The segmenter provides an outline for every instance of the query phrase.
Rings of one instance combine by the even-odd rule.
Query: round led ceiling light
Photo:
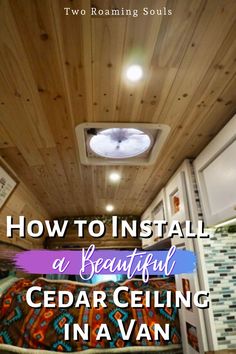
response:
[[[90,147],[92,151],[98,155],[106,158],[117,159],[124,159],[133,157],[138,156],[142,154],[148,150],[152,144],[152,137],[143,131],[138,129],[130,128],[111,128],[99,131],[92,137],[89,142]]]
[[[111,212],[114,210],[114,206],[110,204],[106,206],[106,211]]]
[[[141,66],[137,65],[131,65],[131,67],[130,65],[126,71],[126,75],[128,79],[129,80],[133,82],[139,81],[142,77],[143,75],[143,71]]]
[[[109,176],[109,179],[110,181],[115,183],[120,181],[121,177],[120,173],[116,172],[111,172]]]

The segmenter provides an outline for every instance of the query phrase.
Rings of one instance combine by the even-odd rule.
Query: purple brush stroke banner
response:
[[[142,275],[144,280],[148,281],[149,275],[169,275],[185,273],[193,273],[196,269],[196,256],[192,251],[180,250],[173,246],[167,251],[145,251],[136,249],[131,251],[123,250],[96,250],[93,244],[87,250],[85,249],[75,251],[67,250],[54,251],[44,250],[34,250],[21,252],[15,255],[14,260],[16,267],[26,272],[37,274],[56,274],[79,275],[85,279],[89,279],[95,274],[125,274],[130,278],[136,275]]]

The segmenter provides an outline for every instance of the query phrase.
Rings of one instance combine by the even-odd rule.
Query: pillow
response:
[[[0,280],[0,298],[2,295],[7,289],[9,287],[15,282],[20,279],[14,276],[15,275],[11,275],[6,278]]]

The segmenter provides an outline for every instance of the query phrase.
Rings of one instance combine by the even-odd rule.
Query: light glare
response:
[[[141,67],[142,66],[136,65],[132,65],[127,69],[126,74],[126,75],[128,79],[129,80],[133,82],[135,82],[141,79],[143,75],[143,71]]]
[[[114,206],[109,204],[109,205],[106,206],[106,211],[111,212],[114,210]]]
[[[111,172],[113,173],[110,173],[109,177],[110,181],[114,182],[118,182],[121,178],[120,174],[116,172]]]

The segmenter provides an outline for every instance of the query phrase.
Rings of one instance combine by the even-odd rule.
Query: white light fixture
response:
[[[114,210],[114,206],[110,204],[109,203],[106,207],[106,211],[111,212]]]
[[[113,182],[117,182],[121,179],[121,175],[117,172],[111,172],[109,176],[110,181]]]
[[[148,150],[151,145],[152,141],[150,136],[142,130],[130,128],[112,128],[103,130],[92,136],[89,143],[92,151],[98,155],[106,158],[119,159],[129,158],[137,156],[143,153]]]
[[[131,65],[131,67],[130,65],[126,71],[126,75],[128,79],[129,80],[133,82],[139,81],[142,77],[143,75],[143,71],[141,66],[137,65]]]

